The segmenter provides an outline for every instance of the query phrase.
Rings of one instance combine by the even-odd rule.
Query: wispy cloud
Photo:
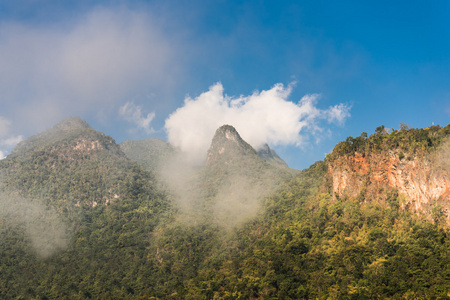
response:
[[[8,220],[14,226],[19,225],[24,227],[27,238],[31,241],[31,245],[40,258],[46,258],[51,256],[69,246],[70,238],[67,233],[67,227],[54,209],[45,207],[38,199],[26,199],[13,194],[4,192],[0,190],[0,218]]]
[[[327,119],[329,123],[335,122],[342,125],[347,118],[350,117],[350,112],[351,106],[344,104],[341,103],[332,107],[331,106],[327,112]]]
[[[13,117],[14,122],[25,124],[30,128],[44,129],[68,115],[80,115],[115,107],[124,99],[145,93],[149,89],[156,90],[165,88],[172,82],[176,63],[174,42],[167,36],[162,33],[148,11],[142,12],[121,8],[95,8],[85,14],[64,23],[50,23],[37,26],[24,23],[6,22],[0,23],[0,95],[3,113]],[[0,136],[8,124],[0,118]]]
[[[12,136],[8,138],[4,139],[0,139],[0,146],[13,147],[23,140],[23,136],[21,135],[17,135],[19,136]]]
[[[23,136],[22,135],[18,135],[16,136],[11,134],[11,128],[12,122],[8,119],[2,116],[0,116],[0,159],[4,159],[9,151],[13,149],[13,147],[23,140]]]
[[[204,159],[214,133],[217,128],[225,124],[233,125],[245,140],[250,143],[253,147],[258,148],[267,143],[271,145],[294,145],[300,147],[305,143],[305,136],[319,134],[322,130],[321,121],[327,120],[329,122],[342,124],[350,115],[350,107],[344,104],[339,104],[327,109],[321,109],[316,106],[321,95],[316,94],[306,95],[297,103],[288,100],[292,90],[292,85],[285,86],[277,83],[272,89],[255,92],[249,96],[242,96],[235,98],[225,95],[223,86],[218,83],[210,87],[208,91],[193,99],[189,97],[185,99],[184,106],[178,109],[166,119],[165,127],[169,138],[169,142],[187,154],[194,163],[202,163]]]
[[[11,121],[6,118],[2,116],[0,116],[0,137],[6,136],[8,134],[10,129]]]
[[[143,116],[141,106],[138,106],[131,102],[128,102],[121,106],[119,110],[119,114],[126,120],[136,125],[138,129],[142,129],[149,134],[154,132],[154,130],[151,126],[151,122],[155,116],[155,112],[148,113],[146,116]]]

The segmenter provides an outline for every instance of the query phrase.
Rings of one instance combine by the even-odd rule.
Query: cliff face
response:
[[[436,156],[420,157],[414,157],[410,159],[402,158],[396,150],[389,150],[364,156],[357,152],[350,156],[342,156],[328,163],[328,173],[331,179],[333,191],[338,196],[348,195],[357,198],[361,193],[376,197],[380,196],[391,189],[397,189],[398,193],[406,196],[405,202],[401,204],[403,208],[407,207],[417,212],[422,212],[429,218],[432,208],[437,204],[441,206],[445,214],[450,210],[450,175],[448,170],[444,168]]]

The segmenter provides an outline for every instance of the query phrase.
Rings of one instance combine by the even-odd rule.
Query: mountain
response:
[[[156,138],[136,141],[128,140],[119,144],[121,150],[127,157],[149,171],[154,171],[166,166],[174,157],[177,154],[175,149],[167,142]],[[238,157],[247,151],[251,152],[255,152],[253,148],[248,143],[244,141],[233,127],[229,125],[225,125],[218,129],[213,140],[206,159],[206,165],[219,156],[215,153],[215,148],[225,146],[228,140],[226,136],[235,138],[235,147],[241,147],[242,153],[232,147],[228,149],[224,149],[218,151],[225,152],[230,157],[234,156]],[[285,161],[280,158],[275,151],[266,144],[256,152],[260,158],[265,161],[273,165],[283,167],[288,167]]]
[[[450,200],[447,192],[449,175],[450,125],[443,128],[438,126],[422,129],[394,130],[390,133],[377,131],[368,138],[366,132],[356,138],[350,137],[338,144],[325,161],[320,161],[295,176],[267,198],[262,213],[237,231],[236,237],[220,246],[234,249],[219,251],[214,257],[224,257],[220,264],[214,260],[200,273],[192,287],[201,286],[206,289],[191,294],[220,298],[235,297],[251,298],[316,299],[320,298],[355,299],[447,298],[450,285],[450,280],[446,275],[450,270],[450,262],[446,254],[450,249],[450,232],[448,228],[448,204]],[[432,209],[416,209],[414,204],[418,202],[431,205]],[[407,194],[409,189],[418,192]],[[414,198],[417,194],[424,198]],[[214,288],[216,283],[221,288]]]
[[[214,179],[220,182],[227,178],[237,178],[241,177],[247,179],[243,181],[255,180],[255,184],[263,185],[268,189],[289,178],[298,171],[285,168],[280,161],[275,162],[278,155],[268,147],[259,152],[242,139],[234,127],[228,125],[224,125],[219,128],[216,131],[207,154],[205,170],[207,178]]]
[[[5,159],[0,161],[0,298],[9,299],[290,299],[446,299],[450,290],[450,232],[448,219],[450,164],[450,126],[419,129],[379,130],[340,142],[325,159],[298,173],[270,163],[241,138],[233,127],[226,125],[218,129],[211,143],[205,167],[186,170],[178,156],[171,157],[168,145],[161,141],[128,142],[118,146],[113,139],[93,129],[79,118],[70,118],[23,142]],[[148,159],[153,163],[144,168]]]
[[[134,161],[147,170],[155,171],[166,192],[174,197],[184,216],[195,222],[204,218],[215,221],[225,226],[233,226],[241,223],[256,214],[262,202],[262,198],[275,189],[279,184],[292,176],[296,171],[287,168],[277,154],[267,146],[259,153],[240,137],[235,128],[229,125],[224,125],[216,130],[207,154],[205,166],[201,168],[195,168],[183,159],[182,153],[178,153],[167,143],[158,139],[151,139],[140,141],[125,141],[120,146],[129,159]]]
[[[91,128],[86,122],[76,117],[72,117],[61,122],[44,132],[31,137],[20,143],[7,158],[1,161],[0,166],[3,176],[3,184],[14,190],[20,190],[23,195],[29,196],[40,195],[50,204],[71,210],[76,206],[92,206],[113,202],[127,196],[130,192],[129,187],[137,173],[150,181],[154,180],[151,174],[145,173],[127,158],[112,138]]]
[[[137,274],[151,267],[145,262],[146,252],[142,250],[150,247],[149,236],[171,208],[165,195],[156,189],[154,175],[141,168],[127,158],[112,138],[94,130],[84,121],[78,118],[69,118],[51,128],[20,143],[8,157],[0,161],[0,253],[0,263],[2,275],[0,281],[0,298],[47,299],[73,298],[77,295],[82,298],[97,298],[101,296],[108,298],[127,298],[120,295],[152,274],[144,275],[137,279]],[[108,282],[114,273],[115,287],[94,286],[95,282]],[[126,275],[129,270],[136,272],[136,276]]]
[[[246,142],[241,137],[234,127],[229,125],[222,125],[216,132],[214,136],[207,156],[206,163],[208,165],[220,158],[232,160],[235,157],[239,157],[243,155],[257,154],[259,158],[273,165],[283,167],[288,167],[285,161],[280,158],[275,151],[266,144],[260,149],[256,151]],[[229,163],[225,161],[224,163]]]
[[[226,124],[216,130],[207,154],[206,164],[201,174],[201,184],[207,198],[211,204],[212,214],[216,221],[227,226],[234,226],[254,217],[260,209],[263,203],[263,199],[276,189],[281,183],[292,177],[293,173],[289,168],[281,168],[268,162],[260,157],[255,149],[242,139],[234,127]]]
[[[11,158],[28,155],[39,150],[47,148],[59,143],[66,143],[74,139],[79,139],[74,142],[79,143],[73,147],[78,147],[79,153],[85,150],[90,151],[94,151],[103,149],[107,149],[118,152],[118,149],[113,140],[109,137],[92,129],[85,121],[78,117],[69,117],[47,130],[41,133],[31,137],[19,143],[9,156]]]

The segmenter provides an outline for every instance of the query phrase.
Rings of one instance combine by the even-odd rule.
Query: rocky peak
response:
[[[248,155],[257,156],[256,151],[246,142],[241,138],[239,134],[233,126],[228,125],[224,125],[217,129],[212,141],[211,145],[208,151],[206,165],[210,165],[216,162],[222,162],[227,164],[235,160],[243,155]]]
[[[239,144],[246,143],[240,136],[239,134],[233,126],[229,125],[224,125],[217,129],[212,141],[212,144],[226,141],[230,141],[236,144]]]

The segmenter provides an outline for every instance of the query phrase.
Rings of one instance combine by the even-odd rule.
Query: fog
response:
[[[225,228],[233,228],[242,224],[256,216],[262,205],[265,197],[273,191],[276,186],[276,181],[271,176],[269,172],[260,174],[259,178],[248,178],[242,174],[236,174],[232,175],[225,172],[221,178],[207,177],[208,173],[205,169],[194,167],[181,158],[178,158],[163,166],[158,173],[159,181],[163,183],[167,190],[166,191],[171,195],[179,214],[179,220],[188,224],[196,225],[199,222],[210,222]]]
[[[201,199],[200,180],[200,168],[193,165],[179,152],[174,152],[171,157],[161,164],[156,172],[159,181],[162,182],[167,191],[173,198],[176,206],[182,214],[185,220],[194,221],[196,212],[198,209],[199,199]]]
[[[261,174],[256,178],[250,178],[243,175],[236,175],[227,177],[224,181],[218,188],[214,200],[212,211],[214,218],[214,222],[219,225],[226,228],[232,228],[239,226],[256,217],[263,205],[265,197],[269,196],[275,189],[277,185],[276,179],[270,171]]]
[[[264,202],[265,197],[269,196],[277,187],[282,178],[286,178],[289,169],[279,169],[275,167],[270,167],[255,154],[248,156],[244,155],[235,157],[240,162],[236,164],[226,162],[215,165],[208,165],[200,167],[192,163],[189,158],[184,152],[178,151],[163,164],[159,168],[156,173],[160,182],[162,182],[168,193],[172,196],[173,202],[179,213],[178,217],[181,222],[194,225],[200,222],[206,222],[214,224],[226,229],[231,229],[239,226],[257,216]]]
[[[5,223],[16,228],[24,228],[25,237],[31,242],[31,246],[39,258],[46,258],[51,256],[58,252],[67,248],[70,240],[66,226],[60,218],[55,210],[47,208],[36,199],[26,199],[14,193],[4,192],[0,191],[0,217]]]
[[[0,121],[0,150],[5,156],[18,141],[19,136],[33,134],[48,127],[69,115],[89,116],[105,123],[115,116],[118,107],[131,99],[144,98],[151,92],[162,96],[174,89],[173,84],[178,71],[180,53],[176,54],[177,44],[174,37],[165,35],[161,30],[161,26],[149,11],[136,11],[123,6],[97,6],[81,14],[73,14],[69,17],[36,25],[22,20],[1,20],[0,25],[0,96],[1,100]],[[123,117],[127,119],[130,109],[124,111]],[[147,122],[151,122],[151,116],[147,116]],[[141,126],[148,126],[145,122]]]

